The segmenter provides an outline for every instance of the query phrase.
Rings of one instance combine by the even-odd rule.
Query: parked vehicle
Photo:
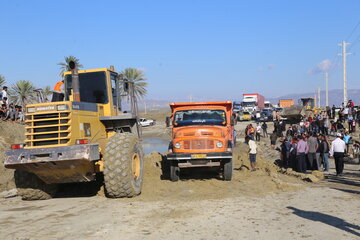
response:
[[[241,102],[239,101],[234,101],[233,104],[233,112],[237,113],[238,114],[241,110]]]
[[[219,171],[225,181],[230,181],[232,177],[233,163],[232,158],[233,148],[235,144],[234,135],[234,120],[232,116],[232,104],[230,100],[225,102],[204,102],[182,103],[174,103],[170,104],[172,115],[173,126],[172,131],[172,140],[169,146],[169,153],[166,158],[170,165],[170,177],[171,181],[178,181],[182,170],[186,168],[193,168],[206,167],[215,169]]]
[[[257,93],[253,93],[255,94],[243,94],[243,98],[242,105],[244,111],[247,111],[251,113],[264,109],[264,102],[265,100],[263,96]]]
[[[139,119],[139,123],[142,127],[151,126],[155,124],[155,121],[151,119],[141,118]]]
[[[243,111],[239,113],[238,116],[238,120],[241,121],[250,121],[252,119],[252,115],[251,113],[246,111]]]
[[[272,110],[274,107],[269,101],[265,101],[264,104],[264,109],[268,109]]]
[[[271,121],[273,119],[272,110],[268,109],[264,109],[261,113],[261,117],[260,120],[263,121]]]

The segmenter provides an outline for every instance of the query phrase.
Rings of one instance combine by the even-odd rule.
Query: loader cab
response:
[[[79,70],[78,72],[79,80],[80,98],[81,102],[94,103],[98,105],[100,114],[104,116],[114,116],[118,115],[121,111],[121,106],[120,85],[119,74],[116,72],[106,68],[101,69]],[[71,72],[65,72],[64,76],[65,88],[65,101],[73,101],[72,94],[72,77]]]
[[[307,109],[313,109],[315,106],[315,102],[314,98],[301,98],[299,101],[299,105],[300,105],[306,108]]]

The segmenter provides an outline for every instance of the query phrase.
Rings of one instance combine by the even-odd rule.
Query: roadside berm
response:
[[[180,182],[172,182],[168,180],[167,172],[168,172],[165,155],[155,152],[147,155],[145,159],[145,172],[143,189],[142,194],[138,199],[151,201],[163,198],[178,200],[188,200],[215,199],[239,196],[245,196],[256,197],[265,195],[271,193],[286,191],[293,191],[301,188],[308,182],[316,182],[323,178],[323,175],[319,172],[315,174],[304,174],[295,172],[289,169],[283,169],[279,167],[272,162],[265,160],[263,156],[257,156],[257,171],[250,171],[250,163],[248,159],[247,149],[247,145],[243,143],[238,143],[234,151],[234,169],[232,181],[228,182],[220,180],[216,172],[212,172],[207,169],[191,169],[188,175],[185,171]]]
[[[304,174],[295,172],[289,169],[284,169],[280,168],[272,162],[265,159],[266,155],[263,153],[258,155],[257,160],[257,171],[251,172],[247,151],[247,145],[243,143],[238,143],[234,151],[234,165],[233,180],[228,182],[220,180],[217,173],[208,169],[191,169],[183,173],[181,182],[171,182],[167,176],[168,168],[164,155],[156,152],[146,155],[145,160],[145,172],[142,193],[136,200],[142,200],[149,201],[158,200],[163,198],[177,200],[188,200],[215,199],[239,196],[249,196],[253,197],[262,196],[273,192],[292,191],[299,189],[307,182],[316,182],[323,178],[323,173],[315,171],[311,174]],[[10,148],[10,144],[21,142],[23,139],[24,126],[16,123],[8,122],[0,122],[0,156],[1,160],[0,173],[0,192],[8,191],[15,188],[13,176],[13,170],[3,168],[4,155],[4,151]]]

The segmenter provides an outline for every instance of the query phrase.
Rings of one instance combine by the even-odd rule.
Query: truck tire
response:
[[[180,179],[179,174],[180,176],[180,169],[177,164],[176,162],[171,162],[170,165],[170,180],[174,182],[179,180]]]
[[[233,167],[233,163],[232,159],[228,160],[225,160],[223,164],[223,180],[226,181],[231,181],[232,177]]]
[[[105,149],[104,158],[104,180],[106,196],[111,198],[132,197],[139,195],[141,192],[143,177],[143,151],[139,139],[134,134],[125,132],[127,133],[117,133],[109,138]]]
[[[57,189],[58,185],[54,184],[47,184],[45,183],[35,175],[35,174],[23,171],[17,170],[16,170],[14,174],[15,183],[18,191],[18,195],[24,200],[44,200],[49,199],[55,196]]]

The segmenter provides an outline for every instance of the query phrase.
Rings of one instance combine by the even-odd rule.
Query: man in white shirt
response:
[[[260,123],[257,123],[256,130],[256,141],[260,141],[261,131],[262,127],[261,129]]]
[[[248,136],[246,136],[246,139],[245,139],[249,146],[249,152],[248,150],[250,163],[252,169],[251,170],[251,171],[255,171],[256,169],[256,161],[257,147],[256,142],[253,140]]]
[[[261,122],[260,121],[261,115],[259,111],[257,111],[255,115],[257,123]]]
[[[2,92],[2,96],[3,100],[5,97],[7,100],[8,96],[7,93],[8,87],[6,86],[4,86]]]
[[[344,165],[344,160],[343,162],[345,151],[346,153],[346,146],[345,142],[341,139],[342,135],[341,133],[337,133],[337,138],[333,141],[332,142],[330,150],[330,156],[333,157],[334,157],[335,161],[337,176],[341,176],[343,171]]]

